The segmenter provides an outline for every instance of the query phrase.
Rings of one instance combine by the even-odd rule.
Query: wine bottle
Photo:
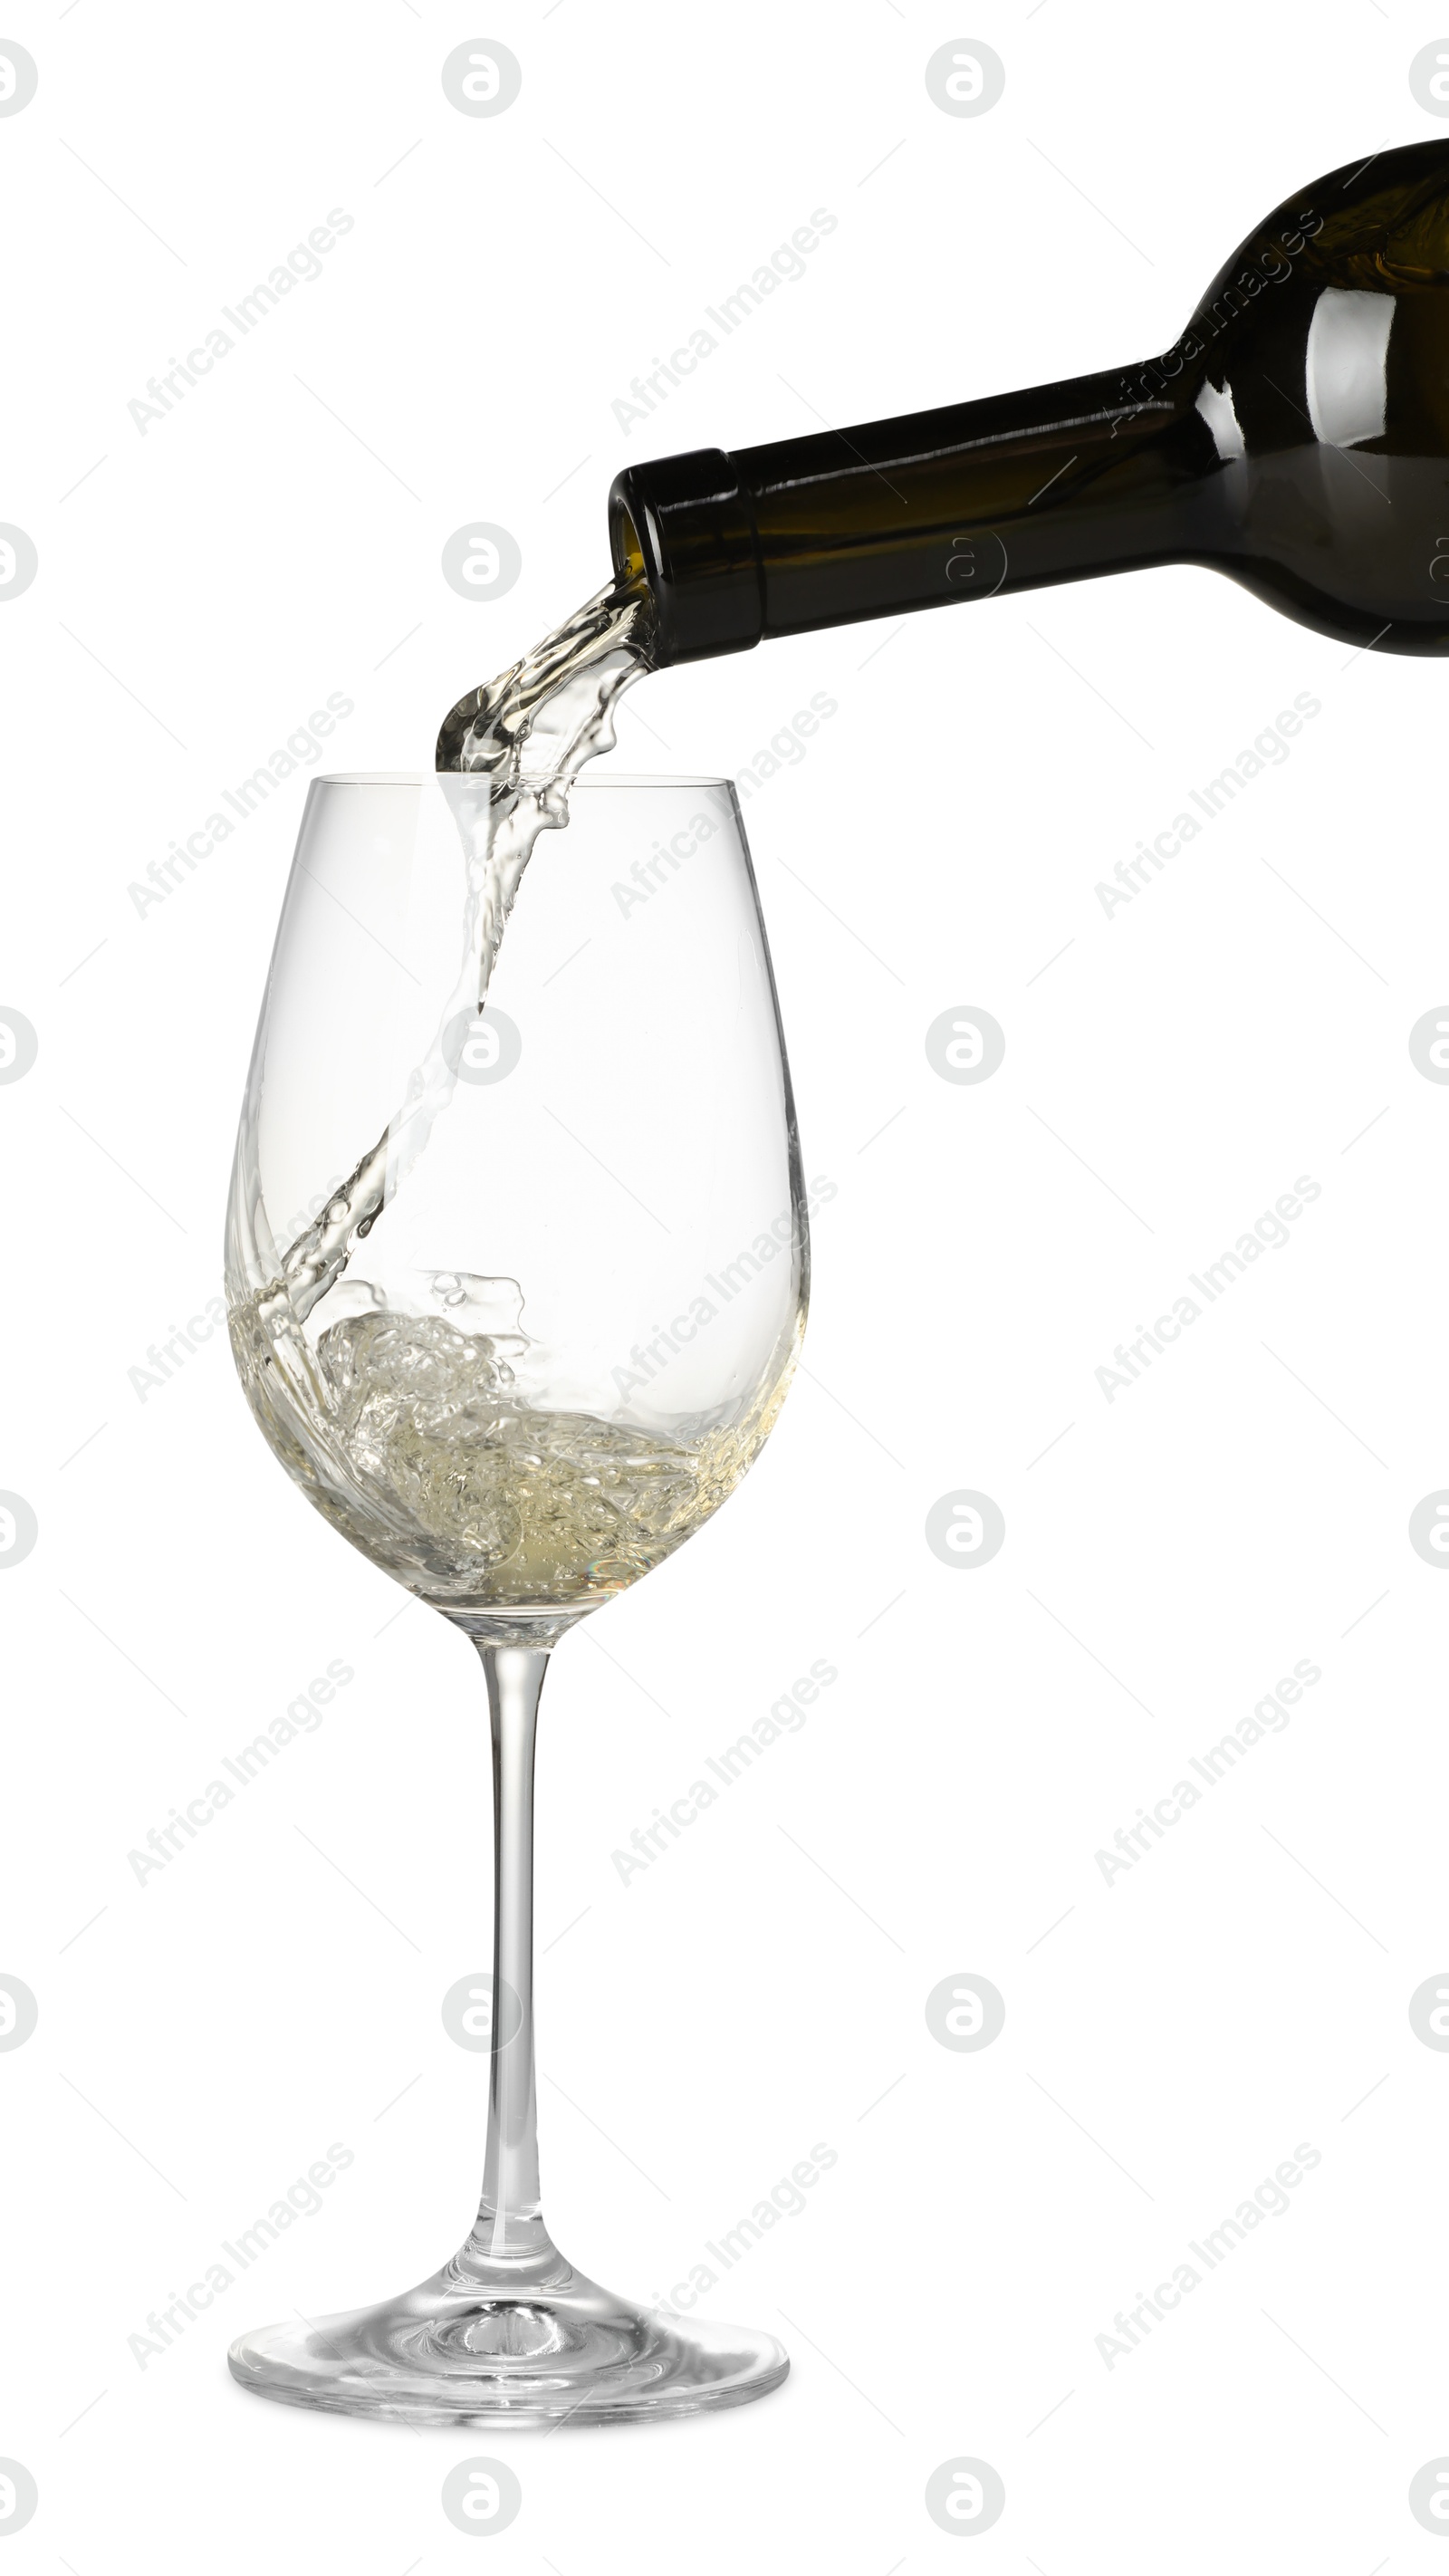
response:
[[[740,650],[776,636],[1152,565],[1193,562],[1224,573],[1299,622],[1346,642],[1417,654],[1449,653],[1449,140],[1375,154],[1287,198],[1227,262],[1172,348],[1138,365],[937,410],[735,451],[701,449],[629,467],[610,490],[610,536],[616,571],[653,593],[656,665]]]

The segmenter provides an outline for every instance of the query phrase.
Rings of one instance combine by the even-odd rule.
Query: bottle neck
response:
[[[939,410],[737,451],[700,450],[631,468],[617,479],[609,499],[615,566],[649,583],[659,615],[658,661],[671,663],[746,648],[762,639],[1162,562],[1209,557],[1215,539],[1217,446],[1196,402],[1201,371],[1189,368],[1157,390],[1141,371],[1116,370]]]

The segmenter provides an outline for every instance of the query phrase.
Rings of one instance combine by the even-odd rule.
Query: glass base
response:
[[[230,2372],[243,2387],[277,2402],[360,2415],[497,2430],[679,2416],[746,2403],[781,2384],[790,2367],[784,2347],[767,2334],[703,2321],[688,2325],[620,2299],[591,2281],[552,2248],[543,2256],[481,2267],[471,2251],[410,2292],[375,2307],[309,2322],[281,2323],[245,2333],[229,2350]]]

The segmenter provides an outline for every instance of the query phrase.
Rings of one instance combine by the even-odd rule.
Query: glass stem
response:
[[[491,1723],[495,1863],[493,2025],[485,2173],[479,2211],[467,2252],[490,2263],[536,2257],[553,2251],[541,2214],[537,2143],[532,1991],[533,1794],[538,1703],[548,1662],[548,1649],[477,1642],[486,1678]]]

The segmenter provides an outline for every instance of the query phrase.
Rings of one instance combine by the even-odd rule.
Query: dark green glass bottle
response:
[[[1449,652],[1449,140],[1380,153],[1289,197],[1224,266],[1173,348],[1138,365],[975,402],[738,451],[698,450],[628,468],[609,494],[614,566],[648,583],[657,607],[659,665],[744,649],[765,638],[1149,565],[1192,562],[1223,572],[1298,621],[1348,642],[1421,655]]]

